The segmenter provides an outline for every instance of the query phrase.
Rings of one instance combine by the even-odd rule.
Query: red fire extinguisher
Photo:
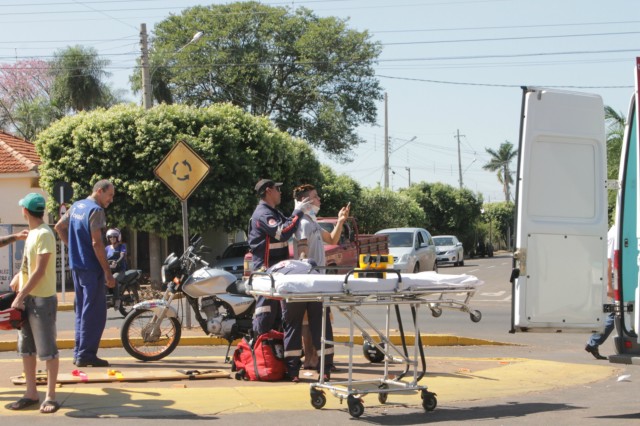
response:
[[[247,252],[244,257],[243,264],[243,279],[248,279],[251,274],[253,271],[253,265],[252,254],[251,252]]]

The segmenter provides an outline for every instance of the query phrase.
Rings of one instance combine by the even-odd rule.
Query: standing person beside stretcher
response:
[[[317,222],[317,215],[321,206],[321,199],[313,185],[306,184],[295,187],[293,195],[295,200],[309,199],[313,205],[311,211],[305,214],[295,235],[294,255],[295,259],[311,259],[319,266],[326,266],[324,243],[333,245],[337,244],[341,236],[344,224],[349,214],[349,206],[343,207],[338,214],[338,220],[331,233],[323,229]],[[287,304],[290,308],[284,316],[289,324],[289,316],[294,324],[289,345],[294,353],[294,348],[304,349],[305,367],[319,369],[317,350],[321,344],[323,306],[322,302],[299,303]],[[334,351],[333,345],[325,345],[325,380],[329,379],[333,365]],[[330,312],[327,308],[326,315],[326,340],[333,340],[333,333],[330,318]],[[285,356],[287,352],[287,338],[285,334]],[[305,312],[309,324],[304,323]],[[319,272],[324,273],[323,268]]]
[[[270,179],[261,179],[254,188],[261,200],[254,211],[249,225],[248,236],[248,242],[251,251],[254,271],[265,270],[276,263],[289,258],[289,253],[287,241],[294,234],[305,211],[309,211],[311,204],[308,199],[297,203],[291,217],[287,217],[275,207],[281,203],[281,196],[280,187],[283,183],[277,183]],[[282,315],[279,301],[260,296],[257,299],[255,314],[253,322],[253,331],[257,336],[279,327]]]

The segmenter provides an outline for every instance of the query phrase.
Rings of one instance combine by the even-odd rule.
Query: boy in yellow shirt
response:
[[[15,275],[11,283],[12,290],[18,292],[12,306],[14,308],[24,310],[26,314],[26,320],[18,334],[18,353],[22,356],[26,385],[26,390],[22,398],[6,407],[13,410],[19,410],[40,403],[36,385],[36,353],[41,360],[46,362],[47,376],[47,391],[45,399],[40,408],[41,413],[54,413],[61,407],[55,398],[56,385],[59,366],[59,354],[56,342],[56,323],[57,305],[55,259],[55,237],[51,229],[43,220],[45,205],[44,197],[37,193],[30,193],[19,201],[23,216],[28,221],[29,233],[25,242],[24,256],[20,272]]]

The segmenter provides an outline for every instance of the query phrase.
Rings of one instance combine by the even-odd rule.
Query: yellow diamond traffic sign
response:
[[[209,172],[210,167],[185,141],[179,141],[174,145],[170,151],[154,170],[155,175],[171,189],[177,197],[184,201],[188,198]]]

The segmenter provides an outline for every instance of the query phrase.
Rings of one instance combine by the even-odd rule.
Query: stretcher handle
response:
[[[272,275],[272,274],[265,272],[257,271],[250,274],[247,286],[248,286],[248,290],[246,291],[252,291],[252,281],[254,276],[268,276],[271,282],[271,288],[270,293],[272,296],[275,292],[275,281]]]

